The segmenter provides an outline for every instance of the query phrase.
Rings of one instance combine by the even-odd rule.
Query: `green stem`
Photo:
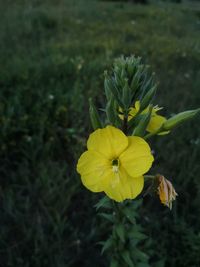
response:
[[[128,116],[126,115],[124,115],[123,126],[123,130],[124,134],[127,134],[128,126]]]
[[[118,203],[113,200],[112,202],[113,204],[113,209],[115,213],[116,222],[114,223],[117,223],[121,221],[121,209],[118,204]]]
[[[142,138],[146,140],[159,133],[163,130],[161,126],[160,128],[155,131],[144,136],[144,137]]]

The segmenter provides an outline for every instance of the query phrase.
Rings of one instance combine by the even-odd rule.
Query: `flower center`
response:
[[[113,172],[117,173],[119,169],[119,160],[117,159],[113,159],[112,162],[112,168]]]

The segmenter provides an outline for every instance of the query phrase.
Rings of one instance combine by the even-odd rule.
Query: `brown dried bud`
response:
[[[164,177],[164,176],[158,174],[156,177],[159,183],[158,188],[158,192],[160,199],[161,203],[170,208],[170,211],[172,208],[172,201],[174,201],[178,195],[175,190],[171,182]]]

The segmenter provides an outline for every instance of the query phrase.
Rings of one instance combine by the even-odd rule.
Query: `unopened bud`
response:
[[[128,84],[128,80],[126,79],[124,88],[123,89],[123,96],[122,100],[123,98],[123,103],[126,108],[129,108],[131,104],[131,91]]]
[[[140,119],[139,123],[134,130],[133,133],[134,136],[138,136],[143,137],[145,133],[147,127],[150,121],[152,112],[153,106],[150,106],[149,109],[148,113],[147,113],[143,115],[140,116],[144,116]]]
[[[91,98],[89,100],[89,106],[90,104],[89,110],[91,123],[94,130],[99,129],[97,128],[102,128],[102,124],[97,110]]]
[[[156,85],[152,87],[144,96],[141,100],[140,103],[140,111],[142,111],[149,105],[153,98],[155,94],[157,87]]]
[[[196,115],[200,112],[200,107],[199,109],[193,110],[191,110],[183,112],[177,114],[171,118],[164,122],[163,126],[163,130],[170,130],[175,127],[182,123],[183,122],[193,118]]]

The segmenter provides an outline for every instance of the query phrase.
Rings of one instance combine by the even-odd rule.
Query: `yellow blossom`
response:
[[[158,180],[159,184],[158,188],[158,192],[160,199],[161,203],[165,205],[171,209],[172,209],[172,200],[173,202],[176,198],[176,196],[178,196],[171,182],[165,178],[165,177],[161,175],[157,175],[156,177]]]
[[[163,116],[157,114],[158,111],[162,109],[163,108],[157,107],[159,106],[154,106],[152,110],[151,118],[146,130],[151,133],[154,132],[159,129],[166,120],[167,119]],[[128,121],[133,118],[137,115],[140,109],[140,101],[136,101],[135,103],[135,107],[131,107],[129,111],[128,120]],[[150,109],[149,105],[146,109],[141,112],[141,114],[147,114],[149,111],[149,107]],[[164,135],[169,133],[169,131],[166,131],[159,133],[159,135]],[[123,119],[123,115],[120,115],[120,118]]]
[[[111,126],[107,126],[106,128],[95,130],[89,137],[87,144],[87,151],[82,154],[78,161],[77,168],[78,173],[80,173],[82,182],[88,189],[94,192],[105,192],[107,196],[119,202],[128,199],[134,199],[142,191],[144,184],[143,174],[147,172],[150,168],[154,159],[149,146],[146,141],[139,137],[133,136],[127,136],[120,130]]]

